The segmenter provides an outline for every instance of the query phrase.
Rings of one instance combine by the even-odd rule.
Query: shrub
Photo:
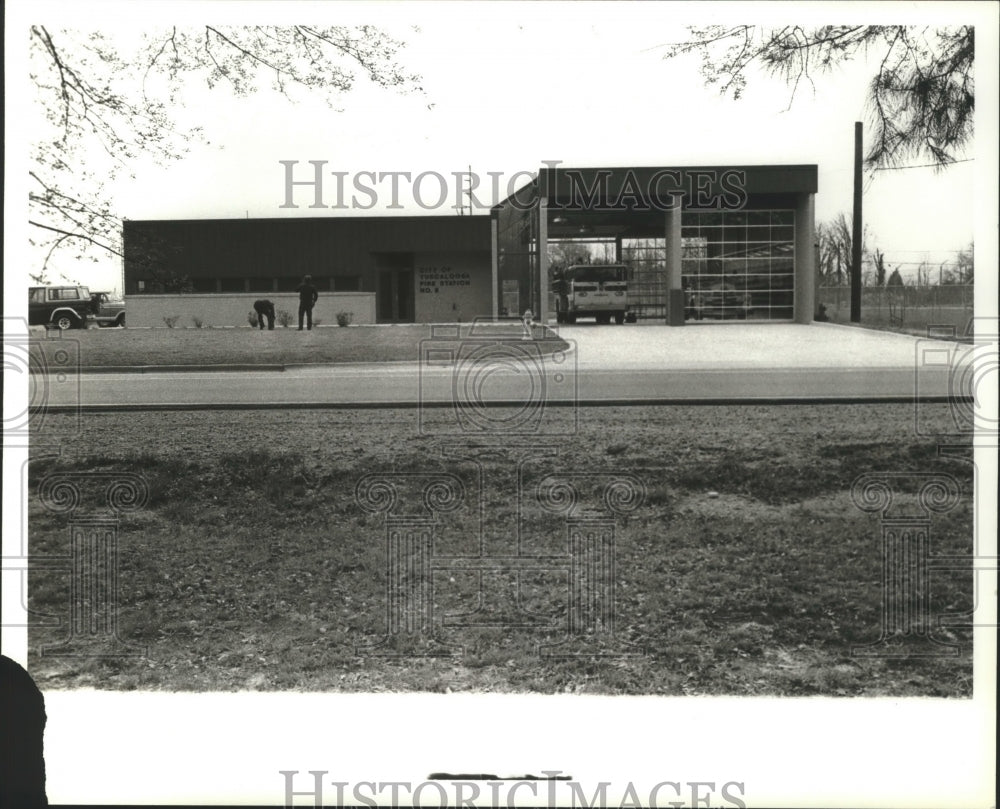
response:
[[[336,315],[336,319],[339,326],[344,327],[349,326],[353,319],[353,312],[340,311]]]
[[[279,310],[276,315],[276,320],[282,327],[287,328],[289,327],[293,320],[292,314],[286,310]]]
[[[252,312],[248,312],[247,319],[249,324],[251,328],[257,328],[259,324],[258,317],[255,311],[250,311]]]
[[[175,328],[176,324],[181,317],[177,315],[172,315],[170,316],[164,316],[163,321],[167,327],[171,329]]]
[[[202,318],[198,316],[192,316],[192,321],[195,327],[196,328],[201,329],[204,322]]]

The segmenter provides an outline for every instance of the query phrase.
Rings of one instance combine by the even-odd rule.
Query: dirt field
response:
[[[43,688],[209,690],[469,691],[634,694],[970,696],[972,690],[971,633],[957,625],[933,630],[936,639],[959,647],[955,657],[929,655],[917,637],[900,638],[908,657],[857,656],[851,650],[879,639],[882,616],[881,515],[863,512],[851,499],[851,484],[865,472],[897,472],[895,505],[914,506],[922,473],[953,477],[962,489],[959,502],[930,522],[931,554],[961,556],[972,551],[972,465],[962,458],[939,457],[934,441],[913,436],[913,407],[897,405],[583,408],[577,433],[561,442],[480,439],[453,446],[417,433],[416,410],[88,414],[77,436],[71,419],[55,416],[45,422],[49,437],[65,437],[60,455],[32,458],[29,493],[30,549],[33,559],[68,555],[70,517],[42,507],[37,486],[52,473],[83,473],[79,514],[101,513],[102,473],[141,475],[150,490],[147,504],[120,517],[118,637],[144,656],[39,657],[40,648],[65,640],[71,575],[33,562],[29,592],[38,620],[30,632],[30,669]],[[431,588],[434,611],[430,628],[414,623],[418,642],[399,633],[388,646],[377,647],[392,616],[385,514],[363,508],[358,483],[375,472],[403,481],[390,514],[426,515],[429,501],[411,486],[433,475],[459,481],[460,505],[438,514],[433,558],[476,555],[566,557],[568,515],[551,510],[567,490],[555,487],[542,499],[548,476],[584,478],[572,516],[589,519],[610,513],[599,487],[607,480],[639,480],[643,496],[634,509],[614,513],[613,636],[585,610],[588,626],[571,637],[611,656],[539,657],[538,647],[566,640],[574,620],[566,564],[491,573],[446,568],[401,573],[407,582]],[[928,596],[932,617],[963,613],[974,603],[969,569],[934,573]],[[453,655],[416,657],[428,632]],[[950,416],[943,404],[928,411],[946,432]]]

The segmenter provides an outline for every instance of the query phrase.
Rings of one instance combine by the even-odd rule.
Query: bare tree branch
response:
[[[293,87],[324,98],[329,103],[351,89],[356,78],[348,67],[356,64],[375,85],[405,92],[423,92],[416,76],[405,73],[395,60],[403,44],[376,28],[288,26],[169,28],[143,38],[132,54],[119,54],[114,44],[100,32],[56,31],[37,24],[29,29],[30,77],[37,91],[38,103],[31,108],[42,116],[36,130],[43,133],[33,147],[31,176],[39,187],[29,193],[29,224],[40,232],[59,236],[31,242],[40,248],[41,275],[54,256],[71,245],[97,248],[111,255],[121,255],[113,245],[120,236],[120,221],[102,195],[102,180],[114,179],[142,154],[163,163],[181,158],[201,134],[201,127],[180,125],[174,113],[181,105],[183,88],[203,81],[210,89],[223,80],[237,97],[256,92],[259,79],[270,76],[274,87],[288,98]],[[104,170],[91,166],[94,147],[109,158],[111,168]]]
[[[104,250],[117,256],[123,255],[120,251],[108,245],[99,242],[91,236],[86,234],[70,232],[41,223],[29,220],[29,224],[38,228],[62,234],[62,239],[69,238],[83,240],[94,244]]]

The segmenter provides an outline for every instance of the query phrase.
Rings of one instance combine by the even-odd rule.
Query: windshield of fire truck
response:
[[[623,266],[591,265],[569,267],[564,276],[566,280],[573,282],[575,286],[579,287],[580,282],[597,284],[611,282],[625,282],[627,268]]]

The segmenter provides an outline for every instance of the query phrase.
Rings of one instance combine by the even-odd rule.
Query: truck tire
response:
[[[118,316],[118,317],[115,323],[116,326],[124,328],[126,325],[125,316],[124,312]]]
[[[622,325],[625,321],[625,312],[620,312],[615,314],[615,323],[618,325]]]
[[[75,318],[68,314],[61,314],[53,320],[54,325],[61,331],[79,327],[80,322],[78,318]]]

